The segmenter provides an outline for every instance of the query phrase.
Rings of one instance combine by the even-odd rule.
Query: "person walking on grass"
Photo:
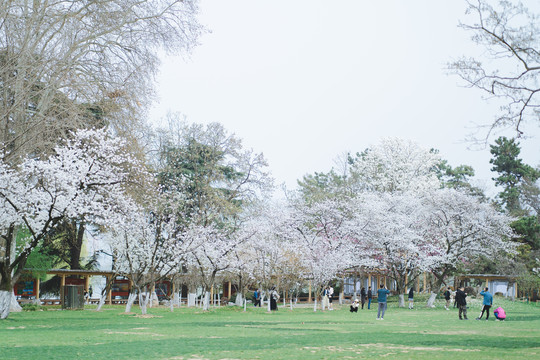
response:
[[[456,292],[455,298],[457,305],[459,309],[458,315],[460,320],[464,320],[462,319],[468,320],[467,315],[467,303],[466,301],[467,293],[464,292],[464,287],[460,287]]]
[[[368,311],[370,308],[370,306],[373,294],[372,293],[371,286],[369,286],[368,289],[367,293],[368,305]]]
[[[412,287],[411,287],[409,292],[408,295],[409,305],[409,309],[413,309],[413,305],[414,301],[413,296],[414,298],[414,291]]]
[[[486,321],[488,321],[489,317],[490,308],[491,308],[493,300],[493,297],[488,290],[488,287],[485,287],[483,291],[479,293],[481,294],[479,295],[483,295],[483,306],[480,315],[475,319],[480,321],[483,315],[485,311],[486,313]]]
[[[322,310],[329,309],[329,302],[328,295],[329,289],[328,291],[328,286],[325,286],[322,293]]]
[[[254,291],[253,297],[254,301],[253,300],[254,306],[254,307],[258,307],[257,306],[261,307],[261,294],[259,289],[258,289]]]
[[[444,291],[444,295],[446,302],[445,309],[448,310],[449,310],[451,299],[451,289],[449,286],[445,292]]]
[[[361,308],[364,309],[364,305],[366,300],[366,291],[365,287],[362,287],[361,290],[360,294],[361,300],[360,298],[361,304]]]
[[[378,298],[377,297],[378,305],[377,320],[384,320],[384,316],[387,306],[387,295],[391,293],[390,292],[382,283],[379,290],[377,290]]]

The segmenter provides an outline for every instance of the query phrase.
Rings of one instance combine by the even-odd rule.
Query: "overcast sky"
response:
[[[189,122],[201,123],[218,122],[243,139],[245,146],[265,154],[277,184],[284,183],[291,189],[304,174],[329,170],[340,153],[362,151],[383,137],[393,136],[411,139],[428,148],[437,148],[453,167],[463,163],[473,166],[477,173],[477,183],[492,192],[489,149],[469,150],[470,144],[464,141],[477,124],[491,122],[497,110],[497,104],[482,100],[480,91],[466,88],[457,76],[448,75],[444,68],[448,62],[462,55],[477,55],[482,53],[469,39],[470,35],[458,27],[459,21],[467,21],[465,0],[394,0],[380,1],[346,0],[321,1],[317,0],[201,0],[201,22],[212,31],[201,38],[201,42],[188,59],[180,57],[165,57],[158,80],[159,101],[150,113],[151,120],[157,124],[169,111],[183,113]],[[540,123],[525,128],[535,138],[521,140],[523,157],[527,163],[537,166],[540,162]]]

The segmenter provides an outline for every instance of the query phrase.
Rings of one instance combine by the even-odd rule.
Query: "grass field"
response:
[[[172,313],[166,308],[149,309],[150,317],[123,313],[123,307],[112,306],[98,312],[89,309],[82,311],[62,311],[58,310],[12,313],[7,320],[0,321],[0,359],[359,359],[384,357],[391,359],[447,359],[451,357],[463,359],[540,359],[540,307],[497,300],[497,306],[501,305],[507,310],[508,320],[504,322],[495,322],[492,314],[489,322],[474,320],[480,309],[479,302],[473,302],[469,311],[469,321],[459,321],[456,308],[446,312],[440,305],[437,309],[427,309],[418,303],[415,310],[399,309],[394,302],[390,304],[384,321],[376,321],[376,304],[369,310],[359,310],[359,314],[351,314],[346,305],[333,311],[319,312],[307,307],[291,310],[284,308],[269,314],[264,309],[248,307],[247,312],[235,307],[223,307],[204,312],[198,309],[179,308]]]

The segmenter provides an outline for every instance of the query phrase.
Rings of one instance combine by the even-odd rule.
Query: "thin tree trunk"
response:
[[[96,311],[101,311],[101,309],[103,306],[104,305],[107,294],[107,292],[105,291],[103,291],[102,295],[101,295],[99,303],[96,309]]]
[[[437,294],[437,293],[432,292],[427,302],[427,307],[433,308],[436,306],[434,305]]]
[[[148,305],[149,308],[156,307],[159,305],[159,298],[157,297],[157,293],[154,291],[152,291],[148,299],[149,300]]]
[[[74,270],[81,269],[80,259],[81,255],[83,241],[84,237],[85,227],[84,223],[81,222],[77,228],[77,221],[73,220],[67,224],[68,232],[67,236],[70,238],[66,239],[70,249],[70,269]]]
[[[132,306],[133,305],[135,300],[137,297],[137,292],[131,292],[129,295],[128,300],[126,306],[125,312],[127,313],[131,312]]]
[[[399,297],[399,306],[400,308],[404,308],[405,306],[404,294],[399,294],[398,299]]]
[[[317,310],[317,299],[315,296],[314,303],[314,312],[318,311]]]

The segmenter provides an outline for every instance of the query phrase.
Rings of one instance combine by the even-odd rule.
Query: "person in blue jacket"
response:
[[[479,295],[483,295],[483,306],[480,315],[475,319],[480,321],[483,315],[485,311],[486,313],[486,321],[488,321],[489,317],[490,309],[492,305],[493,299],[493,297],[488,290],[488,287],[485,287],[483,291],[479,293],[481,294]]]
[[[383,284],[382,285],[381,283],[380,288],[377,292],[378,298],[377,297],[378,305],[377,320],[384,320],[384,316],[387,306],[387,295],[391,293],[390,292],[389,290],[385,288]]]

